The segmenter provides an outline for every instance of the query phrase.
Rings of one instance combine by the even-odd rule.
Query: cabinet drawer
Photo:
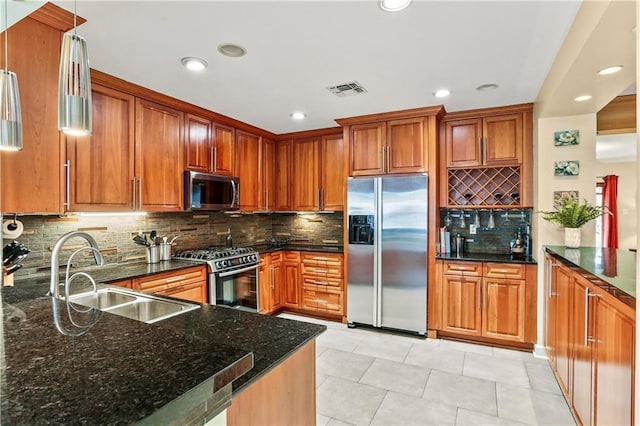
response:
[[[282,260],[282,252],[274,252],[270,254],[271,261],[273,262],[277,262]]]
[[[301,260],[304,265],[313,266],[343,266],[343,258],[342,254],[324,253],[301,253]]]
[[[284,255],[284,259],[288,261],[295,261],[299,262],[300,260],[300,253],[296,251],[285,251],[283,255]]]
[[[180,286],[163,290],[154,294],[170,296],[175,298],[182,299],[199,303],[205,303],[204,297],[205,291],[203,291],[204,283],[195,283],[181,286]]]
[[[179,270],[166,273],[162,273],[136,279],[133,282],[133,288],[139,290],[149,292],[157,292],[190,284],[203,281],[206,283],[206,266],[197,266],[197,267]]]
[[[482,276],[482,262],[458,262],[444,261],[444,273],[451,275],[476,276]]]
[[[303,276],[308,276],[317,277],[323,279],[326,277],[343,278],[343,268],[340,266],[311,266],[303,263],[301,267],[301,272]]]
[[[335,292],[315,290],[304,288],[303,291],[303,308],[312,309],[319,311],[324,311],[339,314],[343,313],[343,292]]]
[[[483,276],[490,278],[502,278],[525,279],[525,265],[520,264],[502,263],[484,262],[484,271]]]
[[[303,275],[303,285],[308,286],[323,286],[328,288],[332,288],[338,290],[343,290],[343,279],[339,279],[326,277],[321,278],[316,276]]]

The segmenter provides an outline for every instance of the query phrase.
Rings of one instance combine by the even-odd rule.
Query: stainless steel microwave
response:
[[[239,178],[204,173],[185,171],[184,178],[185,192],[185,210],[210,210],[214,211],[225,210],[237,210],[239,207]]]

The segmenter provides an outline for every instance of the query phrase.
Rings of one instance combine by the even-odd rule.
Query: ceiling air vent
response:
[[[335,85],[336,86],[327,87],[328,90],[337,96],[340,97],[356,95],[364,93],[368,93],[366,89],[356,81],[351,82]]]

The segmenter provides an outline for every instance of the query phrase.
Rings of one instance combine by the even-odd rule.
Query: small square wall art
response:
[[[579,171],[580,167],[579,165],[579,161],[575,160],[570,161],[559,161],[555,162],[554,171],[555,176],[575,176],[579,175]]]
[[[561,131],[554,132],[554,146],[562,146],[579,145],[579,130],[565,130]]]
[[[553,203],[556,210],[560,208],[564,202],[573,201],[579,201],[579,191],[575,190],[569,190],[567,191],[554,191],[553,196]]]

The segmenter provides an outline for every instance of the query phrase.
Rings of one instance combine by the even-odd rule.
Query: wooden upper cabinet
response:
[[[260,164],[261,178],[259,188],[259,197],[258,204],[261,210],[268,211],[274,211],[275,195],[275,161],[276,149],[275,142],[267,139],[262,139],[261,144],[261,153]]]
[[[382,123],[372,123],[353,125],[350,127],[349,166],[349,176],[362,176],[383,174],[385,170],[385,163],[384,159],[386,146],[386,125],[383,121]]]
[[[255,211],[260,209],[259,201],[260,181],[261,176],[260,169],[260,137],[243,131],[238,130],[236,133],[236,147],[237,153],[236,157],[237,161],[236,166],[238,178],[239,176],[240,194],[239,204],[240,210],[249,211]]]
[[[427,151],[425,130],[426,124],[426,120],[422,117],[413,118],[389,121],[386,124],[387,135],[386,140],[387,145],[385,159],[386,163],[385,168],[386,173],[408,173],[425,172],[427,169],[427,159],[426,155]]]
[[[18,75],[23,124],[23,149],[19,152],[4,152],[0,153],[1,163],[2,196],[1,205],[3,212],[40,213],[61,213],[63,209],[63,169],[64,157],[60,135],[57,129],[57,109],[58,75],[62,31],[32,18],[52,6],[47,5],[9,28],[9,69]],[[4,43],[1,43],[1,55],[4,56]]]
[[[183,126],[184,118],[182,112],[159,104],[141,99],[136,99],[136,161],[137,195],[139,209],[146,211],[182,211],[183,207]]]
[[[280,211],[285,211],[292,210],[292,162],[293,140],[277,141],[275,149],[276,149],[274,165],[275,169],[275,176],[273,200],[274,200],[273,210]]]
[[[470,167],[516,165],[523,163],[523,114],[518,112],[513,114],[498,115],[447,121],[444,124],[447,167]]]
[[[216,174],[234,176],[235,168],[235,160],[236,150],[235,146],[236,142],[235,135],[235,128],[216,123],[213,123],[213,136],[212,140],[213,150],[213,167],[211,171]]]
[[[321,142],[321,150],[320,154],[322,166],[321,167],[320,185],[321,193],[321,210],[334,210],[339,211],[344,210],[344,204],[346,177],[344,174],[344,142],[342,134],[337,135],[323,136]]]
[[[92,88],[93,131],[91,136],[72,138],[67,136],[67,164],[69,176],[69,201],[66,210],[71,211],[130,211],[135,209],[134,190],[134,136],[135,100],[133,96],[109,88],[94,84]]]
[[[522,163],[523,137],[523,118],[521,113],[488,117],[483,119],[484,149],[484,163],[489,166],[498,165],[513,165]]]
[[[319,166],[319,158],[320,138],[310,138],[308,139],[296,140],[293,147],[293,158],[292,162],[293,168],[292,181],[294,182],[293,199],[293,210],[305,211],[308,210],[312,211],[320,209]]]
[[[191,114],[187,114],[185,120],[186,131],[185,132],[185,167],[187,170],[206,173],[212,172],[212,158],[213,156],[211,138],[212,132],[212,123],[208,120]]]
[[[482,165],[481,149],[482,127],[482,119],[463,120],[451,121],[444,123],[447,165],[449,167],[473,167]]]

